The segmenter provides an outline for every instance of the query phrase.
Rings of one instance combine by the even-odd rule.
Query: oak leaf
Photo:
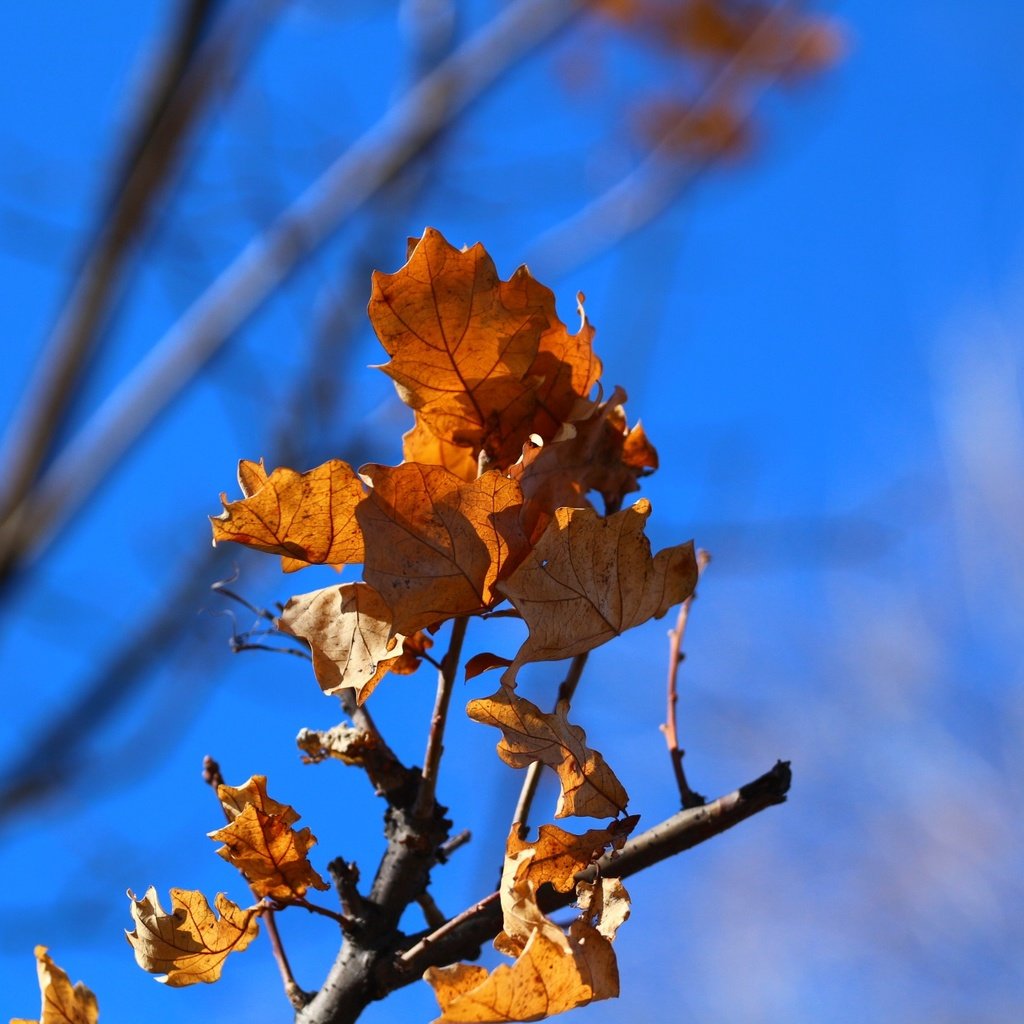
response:
[[[424,465],[441,466],[465,482],[470,482],[478,476],[479,461],[472,444],[460,445],[451,440],[440,438],[433,434],[417,413],[413,427],[403,435],[403,457],[406,462],[416,462]]]
[[[628,799],[626,792],[600,753],[586,746],[584,730],[567,722],[568,703],[560,700],[553,714],[546,714],[535,705],[505,686],[490,697],[470,701],[466,712],[472,720],[498,727],[504,736],[497,746],[498,755],[513,768],[524,768],[535,761],[541,761],[554,769],[559,779],[561,790],[555,817],[574,815],[611,818],[624,809]]]
[[[539,827],[537,839],[531,842],[521,837],[514,826],[507,842],[507,857],[513,857],[524,851],[530,851],[530,858],[525,862],[524,875],[538,890],[542,884],[550,884],[559,892],[568,892],[576,886],[575,875],[584,870],[608,850],[619,850],[639,819],[637,814],[611,822],[607,828],[589,830],[580,835],[570,833],[554,825],[544,824]]]
[[[661,550],[654,558],[643,529],[650,512],[650,502],[644,500],[605,519],[589,509],[561,508],[529,555],[508,578],[497,584],[497,589],[511,600],[529,627],[529,633],[505,679],[512,680],[519,665],[534,661],[563,659],[589,651],[627,629],[659,616],[691,595],[697,582],[697,568],[692,541]]]
[[[392,671],[404,652],[400,646],[405,638],[393,632],[390,609],[375,589],[366,583],[356,582],[333,586],[290,598],[277,621],[278,629],[304,640],[310,645],[315,676],[324,694],[335,695],[347,688],[355,689],[359,703],[365,700],[391,667]]]
[[[244,950],[258,933],[258,916],[262,911],[261,907],[240,908],[221,893],[215,897],[215,907],[220,916],[216,917],[202,893],[174,888],[170,889],[172,912],[168,913],[161,907],[154,887],[150,887],[141,900],[129,892],[131,911],[136,927],[125,935],[134,949],[136,962],[147,972],[162,975],[156,979],[173,987],[180,987],[202,982],[210,983],[218,980],[228,954]]]
[[[625,495],[639,490],[639,479],[658,467],[658,456],[640,424],[628,428],[624,407],[626,394],[620,387],[606,401],[591,407],[584,415],[564,424],[559,434],[545,444],[541,438],[531,438],[524,446],[521,458],[508,472],[519,483],[524,496],[523,527],[532,542],[536,542],[543,533],[555,512],[560,507],[589,508],[588,492],[596,491],[602,495],[606,513],[618,512]]]
[[[229,821],[234,821],[250,804],[264,813],[278,816],[284,823],[289,825],[299,820],[300,816],[290,805],[282,803],[270,797],[267,791],[267,777],[262,775],[253,775],[240,787],[234,787],[222,782],[217,787],[217,796]]]
[[[513,569],[526,554],[527,544],[519,523],[522,501],[519,486],[496,471],[488,472],[468,484],[442,468],[406,462],[398,467],[367,465],[360,470],[374,485],[356,513],[367,542],[363,578],[380,594],[392,612],[394,631],[406,635],[445,619],[482,610],[495,601],[494,583]]]
[[[369,313],[379,338],[392,360],[381,368],[394,379],[401,398],[417,412],[417,425],[406,439],[405,458],[446,466],[467,480],[478,455],[484,452],[490,465],[504,469],[518,457],[523,441],[534,431],[549,437],[577,397],[586,396],[601,370],[591,346],[593,331],[585,321],[578,335],[570,335],[557,316],[553,293],[535,280],[523,266],[507,281],[501,280],[490,257],[479,244],[462,252],[453,247],[436,231],[429,228],[411,250],[406,265],[394,274],[375,274]],[[469,455],[456,455],[456,448],[468,449]]]
[[[95,994],[80,981],[73,985],[65,971],[55,964],[48,954],[47,946],[37,945],[34,951],[37,964],[37,975],[42,998],[42,1008],[39,1020],[12,1019],[10,1024],[95,1024],[98,1020],[98,1006]]]
[[[330,887],[308,861],[308,851],[317,841],[308,827],[298,831],[291,828],[286,816],[261,811],[250,803],[228,826],[207,834],[212,840],[225,843],[217,853],[242,872],[253,891],[259,897],[282,898],[302,898],[309,887],[325,891]]]
[[[303,474],[288,468],[277,468],[268,476],[261,464],[243,460],[239,467],[239,481],[244,498],[230,503],[222,494],[223,513],[211,518],[214,542],[230,541],[282,556],[282,569],[291,572],[311,564],[343,565],[362,562],[363,542],[354,511],[363,497],[363,485],[347,463],[334,459]]]

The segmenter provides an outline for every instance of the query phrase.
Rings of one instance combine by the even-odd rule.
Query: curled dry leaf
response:
[[[512,660],[489,652],[482,652],[468,659],[465,664],[465,680],[468,681],[486,671],[501,667],[506,668],[512,664]]]
[[[524,768],[535,761],[541,761],[554,769],[562,786],[556,811],[556,817],[575,815],[611,818],[624,810],[628,800],[626,792],[600,753],[586,746],[584,730],[567,722],[568,703],[560,700],[554,714],[545,714],[536,705],[503,686],[499,691],[490,697],[471,701],[466,712],[472,720],[498,727],[504,736],[497,746],[498,755],[513,768]]]
[[[303,474],[287,468],[277,468],[268,477],[261,464],[244,461],[239,466],[239,481],[244,498],[230,503],[225,495],[220,496],[225,511],[211,519],[214,542],[231,541],[263,551],[282,555],[282,568],[289,573],[310,564],[342,565],[362,562],[363,543],[354,510],[363,497],[363,485],[348,464],[336,458]]]
[[[266,794],[266,777],[254,776],[242,787],[218,786],[218,794],[231,822],[224,828],[208,833],[210,838],[225,844],[216,852],[240,870],[257,896],[276,898],[302,898],[309,887],[324,890],[330,887],[308,862],[308,851],[317,841],[308,828],[297,831],[290,827],[301,817],[291,806],[275,801]]]
[[[594,490],[602,495],[606,511],[618,511],[625,496],[639,489],[639,479],[658,467],[658,455],[639,423],[628,428],[624,407],[626,393],[618,387],[608,400],[591,408],[583,417],[565,424],[560,434],[548,443],[539,446],[532,439],[524,446],[521,459],[510,470],[510,476],[519,483],[524,495],[523,526],[531,542],[537,542],[559,507],[591,508],[587,494]]]
[[[467,480],[475,470],[477,454],[484,451],[490,464],[503,469],[517,459],[524,440],[535,431],[548,438],[578,397],[586,397],[600,373],[600,364],[592,352],[592,330],[585,321],[578,335],[570,336],[557,316],[553,294],[522,267],[507,281],[501,280],[490,257],[479,244],[463,252],[453,247],[436,230],[428,229],[410,252],[406,265],[394,274],[375,274],[368,314],[391,361],[381,368],[394,379],[401,398],[417,412],[417,425],[406,439],[406,458],[446,466]],[[469,456],[458,456],[456,448],[467,449]]]
[[[642,530],[650,512],[650,503],[644,500],[605,519],[588,509],[560,508],[536,546],[510,577],[496,585],[513,603],[528,625],[530,633],[506,676],[512,680],[519,665],[535,661],[564,659],[593,649],[627,629],[659,616],[692,594],[697,580],[697,566],[692,542],[664,549],[652,558],[650,545]]]
[[[496,949],[516,958],[512,966],[501,965],[489,974],[484,968],[462,964],[428,970],[423,976],[433,987],[443,1014],[433,1024],[539,1020],[593,1001],[617,996],[619,988],[617,967],[611,942],[623,911],[617,906],[615,922],[604,922],[591,894],[583,915],[571,924],[568,935],[542,914],[537,903],[537,890],[547,869],[531,865],[545,841],[534,844],[523,843],[513,833],[509,842],[500,888],[504,928],[495,941]],[[582,859],[577,861],[577,871],[586,866]],[[629,904],[623,888],[620,898]]]
[[[214,914],[202,892],[170,889],[172,911],[169,915],[160,905],[155,888],[151,886],[141,900],[129,892],[131,911],[136,927],[125,935],[134,949],[136,962],[146,971],[160,975],[157,980],[176,988],[202,982],[214,982],[219,978],[228,955],[245,949],[258,933],[258,916],[262,911],[261,907],[239,908],[223,894],[216,895],[215,906],[220,918]]]
[[[422,630],[418,630],[413,635],[403,638],[401,646],[401,653],[395,658],[387,662],[388,671],[398,675],[409,675],[417,671],[430,648],[434,646],[434,641]]]
[[[588,830],[581,835],[570,833],[554,825],[546,824],[539,826],[537,839],[531,842],[520,837],[518,829],[514,827],[507,840],[507,857],[512,858],[524,851],[529,851],[530,856],[524,863],[524,875],[536,889],[547,882],[560,892],[568,892],[576,886],[575,875],[587,868],[608,850],[620,850],[639,819],[638,815],[632,815],[612,822],[605,828]]]
[[[329,587],[291,598],[277,621],[278,628],[307,642],[311,649],[315,676],[324,693],[334,695],[347,688],[355,689],[360,704],[369,695],[401,652],[395,648],[405,639],[393,632],[390,609],[375,589],[366,583],[356,582]]]
[[[406,463],[396,467],[369,465],[360,470],[374,486],[356,514],[367,539],[364,579],[379,592],[391,610],[394,630],[406,636],[441,620],[482,610],[495,600],[494,583],[521,561],[527,547],[519,522],[522,499],[518,485],[494,471],[466,484],[443,468]]]
[[[24,1019],[12,1019],[10,1024],[95,1024],[98,1020],[98,1006],[95,994],[80,981],[73,985],[65,971],[55,964],[48,954],[47,946],[37,945],[34,951],[37,964],[37,972],[42,1001],[41,1015],[37,1022]]]

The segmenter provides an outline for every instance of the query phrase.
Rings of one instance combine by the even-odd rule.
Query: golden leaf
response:
[[[524,768],[535,761],[541,761],[554,769],[559,779],[561,790],[555,817],[579,815],[605,818],[615,816],[625,808],[629,796],[599,753],[587,747],[583,730],[567,722],[568,703],[560,701],[554,714],[546,714],[529,701],[503,686],[499,691],[490,697],[471,701],[466,708],[470,719],[502,729],[503,737],[497,747],[499,755],[511,767]]]
[[[250,804],[266,814],[276,815],[289,825],[299,820],[300,816],[291,806],[275,800],[268,795],[266,787],[267,779],[262,775],[253,775],[241,787],[233,787],[223,783],[217,786],[217,796],[227,817],[233,822]]]
[[[522,496],[517,484],[494,471],[466,484],[443,468],[409,463],[394,467],[367,465],[360,470],[374,485],[356,514],[367,541],[363,578],[380,593],[393,615],[393,630],[405,636],[447,618],[483,610],[496,599],[493,588],[498,577],[510,571],[526,553],[526,542],[519,524]]]
[[[613,822],[606,828],[589,830],[581,835],[572,834],[550,824],[544,824],[539,827],[537,840],[530,842],[520,837],[514,826],[507,843],[507,857],[513,857],[524,851],[530,851],[530,857],[525,863],[525,876],[536,889],[547,882],[560,892],[568,892],[576,886],[575,875],[584,870],[608,849],[619,850],[639,819],[636,814]]]
[[[347,688],[354,689],[361,704],[388,670],[389,664],[400,659],[395,647],[405,639],[393,633],[390,610],[380,595],[369,584],[358,582],[333,586],[291,598],[277,621],[278,629],[307,641],[311,649],[315,676],[324,693],[334,695]]]
[[[134,949],[136,962],[147,972],[162,975],[156,979],[173,987],[181,987],[200,982],[214,982],[219,978],[226,958],[230,953],[243,951],[258,933],[259,906],[241,909],[221,893],[215,897],[215,907],[221,916],[216,918],[202,892],[171,888],[172,913],[168,914],[161,907],[154,887],[150,887],[141,900],[129,892],[131,911],[136,927],[125,935]]]
[[[250,803],[228,826],[207,834],[212,839],[225,844],[216,852],[241,871],[257,896],[276,898],[302,898],[309,887],[325,891],[329,886],[308,862],[308,851],[317,841],[308,828],[296,832],[281,815],[265,813]]]
[[[406,462],[412,462],[433,466],[441,466],[465,482],[470,482],[478,477],[478,459],[471,445],[459,445],[450,440],[443,440],[434,435],[421,419],[417,412],[414,426],[403,437],[403,457]]]
[[[302,474],[287,468],[277,468],[268,477],[261,464],[244,461],[239,465],[239,480],[244,496],[240,501],[228,502],[226,495],[220,496],[225,511],[211,519],[214,542],[230,541],[282,556],[282,567],[287,573],[312,564],[342,565],[362,562],[363,543],[354,511],[363,497],[363,486],[349,465],[341,460],[332,460]]]
[[[54,963],[48,954],[47,946],[37,945],[34,951],[37,964],[37,975],[42,998],[41,1016],[37,1022],[24,1019],[12,1019],[10,1024],[96,1024],[98,1017],[98,1005],[95,995],[80,980],[73,987],[66,972]]]
[[[517,667],[527,662],[562,659],[589,651],[627,629],[659,616],[692,594],[698,578],[692,542],[664,549],[652,558],[650,545],[642,530],[650,512],[650,503],[644,500],[605,519],[588,509],[558,508],[554,519],[529,555],[507,579],[497,584],[497,589],[511,600],[526,622],[530,632],[506,678],[513,678]]]

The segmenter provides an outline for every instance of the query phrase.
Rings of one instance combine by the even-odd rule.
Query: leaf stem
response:
[[[683,766],[685,751],[679,747],[677,721],[678,687],[678,669],[685,657],[682,647],[691,607],[696,595],[696,589],[681,605],[675,627],[669,631],[669,661],[667,681],[667,707],[666,722],[661,726],[666,742],[683,809],[704,806],[706,798],[692,789],[688,783]],[[710,561],[710,555],[701,549],[697,554],[698,581]]]
[[[539,761],[535,761],[528,766],[513,816],[513,824],[525,828],[544,764]],[[580,681],[589,653],[585,652],[573,658],[566,676],[559,687],[557,701],[571,701]]]
[[[262,915],[266,930],[273,954],[282,978],[286,996],[294,1009],[298,1010],[305,1006],[313,996],[305,991],[297,984],[294,977],[276,925],[273,908],[265,903],[266,908]]]
[[[452,693],[468,624],[468,617],[464,616],[454,620],[448,649],[442,661],[438,676],[437,694],[429,732],[420,785],[413,811],[415,818],[425,818],[434,811],[436,782],[443,750],[443,736]]]

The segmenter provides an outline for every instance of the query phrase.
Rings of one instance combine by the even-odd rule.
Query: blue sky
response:
[[[1021,383],[1024,139],[1023,13],[1015,3],[844,3],[829,9],[846,26],[848,54],[829,75],[762,99],[753,156],[701,179],[647,228],[568,267],[542,239],[617,180],[640,154],[616,113],[627,90],[654,84],[662,65],[590,27],[568,30],[486,96],[444,140],[430,174],[347,228],[228,344],[205,376],[164,416],[6,601],[0,648],[7,697],[0,735],[5,765],[21,753],[138,622],[166,604],[177,568],[205,549],[219,491],[233,493],[236,459],[279,456],[289,382],[336,314],[364,324],[322,376],[337,376],[336,407],[321,424],[308,460],[395,461],[406,415],[383,374],[362,368],[383,358],[362,313],[369,291],[338,304],[341,271],[361,253],[386,272],[401,265],[407,236],[433,224],[456,244],[482,241],[506,276],[526,257],[571,323],[576,290],[584,290],[608,384],[622,383],[662,458],[645,490],[655,509],[648,529],[657,547],[693,537],[714,555],[688,630],[681,726],[694,786],[722,794],[789,757],[796,777],[790,803],[632,882],[635,913],[618,940],[624,1000],[574,1012],[577,1021],[697,1019],[734,1023],[1013,1021],[1024,1001],[1021,795],[1024,430]],[[373,870],[381,808],[355,771],[298,763],[294,733],[339,719],[299,659],[228,652],[230,622],[214,599],[190,597],[179,614],[191,627],[160,657],[56,798],[3,826],[0,869],[11,882],[1,949],[5,1014],[32,1017],[38,1004],[31,950],[37,942],[98,994],[103,1020],[278,1021],[288,1012],[263,943],[228,963],[220,984],[167,992],[136,967],[119,931],[130,923],[123,890],[173,886],[245,894],[204,833],[220,825],[197,769],[206,752],[218,757],[231,783],[261,771],[319,837],[320,867],[338,853]],[[407,72],[392,5],[296,2],[279,15],[231,99],[213,114],[73,414],[73,432],[250,236],[386,109]],[[115,143],[170,6],[97,1],[87,7],[39,3],[6,11],[0,103],[0,266],[6,286],[0,416],[9,420],[62,297]],[[651,622],[594,654],[575,715],[621,776],[645,825],[672,814],[676,801],[660,735],[667,622]],[[477,838],[436,874],[438,903],[452,914],[489,891],[519,780],[493,756],[494,735],[461,719],[450,731],[440,797]],[[382,686],[372,700],[389,740],[417,762],[434,690],[427,672]],[[318,985],[335,949],[331,925],[287,916],[281,926],[304,985]],[[238,552],[239,590],[266,604],[328,581],[316,568],[285,579],[261,556]],[[370,1024],[431,1019],[433,996],[419,984],[368,1010]],[[566,67],[595,76],[581,93],[564,86]],[[470,4],[463,31],[487,21],[491,5]],[[469,646],[492,650],[502,641],[481,626]],[[555,667],[528,681],[542,695],[559,679]],[[486,678],[461,686],[455,705],[485,692]]]

